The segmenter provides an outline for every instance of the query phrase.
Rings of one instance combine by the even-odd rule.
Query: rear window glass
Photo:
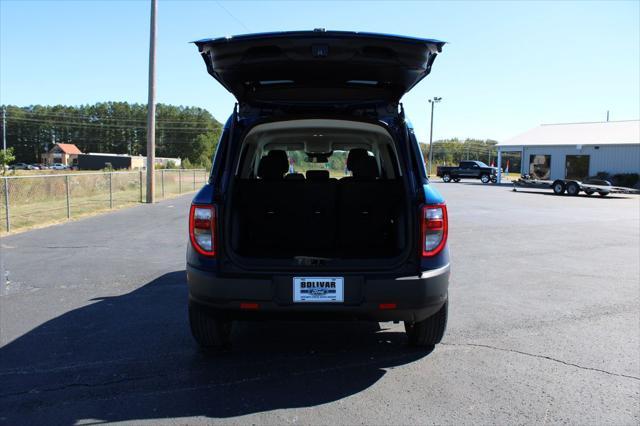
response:
[[[346,161],[348,152],[344,151],[335,151],[327,158],[327,162],[319,162],[316,158],[310,157],[303,151],[289,151],[288,149],[287,154],[289,162],[289,169],[288,173],[300,173],[304,174],[309,170],[328,170],[331,178],[339,178],[347,176],[351,173],[346,169]]]

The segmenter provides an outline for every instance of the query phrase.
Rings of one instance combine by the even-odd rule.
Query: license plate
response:
[[[296,303],[339,303],[344,301],[344,277],[293,277],[293,301]]]

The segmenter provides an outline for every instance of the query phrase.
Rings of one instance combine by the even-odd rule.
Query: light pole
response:
[[[147,137],[147,176],[146,203],[154,203],[155,199],[155,124],[156,102],[156,78],[155,74],[156,68],[156,20],[157,4],[156,0],[151,0],[150,35],[149,64],[148,97]]]
[[[441,101],[443,97],[435,97],[428,100],[431,105],[431,117],[430,132],[429,155],[429,162],[428,175],[431,175],[432,168],[433,150],[433,130],[434,108],[435,104]]]

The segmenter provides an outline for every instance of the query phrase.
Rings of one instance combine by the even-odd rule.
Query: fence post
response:
[[[8,178],[4,177],[4,185],[5,205],[6,227],[7,233],[10,232],[10,221],[9,200],[9,191]],[[4,277],[0,277],[0,282],[3,282]]]
[[[164,178],[165,172],[164,174],[165,170],[163,169],[161,169],[161,185],[162,197],[164,200],[165,196]]]
[[[181,194],[182,190],[182,169],[179,169],[179,194]]]
[[[139,178],[140,196],[140,203],[144,202],[143,201],[143,173],[141,169],[139,172]]]
[[[69,175],[66,175],[65,178],[66,195],[67,213],[67,218],[69,219],[71,218],[70,199],[70,192],[69,179]]]
[[[113,172],[110,172],[109,175],[109,197],[110,209],[114,208],[113,207],[113,197],[112,184],[112,180]]]
[[[194,168],[193,173],[193,189],[195,192],[196,186],[196,171]]]

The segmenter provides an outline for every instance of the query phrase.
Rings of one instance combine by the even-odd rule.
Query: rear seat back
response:
[[[337,226],[337,200],[338,186],[336,180],[330,180],[328,171],[326,171],[326,179],[324,177],[319,180],[313,179],[308,171],[303,193],[299,203],[299,207],[296,212],[301,215],[304,224],[302,228],[300,245],[306,248],[310,252],[316,251],[320,256],[325,251],[333,248],[336,242]],[[317,172],[325,172],[321,170]]]
[[[237,181],[237,198],[241,212],[242,233],[241,241],[249,243],[250,247],[245,247],[245,251],[270,249],[274,245],[274,241],[283,241],[286,236],[285,231],[288,224],[288,213],[292,208],[292,200],[288,197],[282,195],[283,187],[296,183],[296,181],[285,181],[283,176],[288,169],[288,161],[285,151],[270,151],[266,156],[262,157],[258,166],[258,175],[261,179],[241,179]]]
[[[307,179],[292,179],[282,178],[288,167],[281,155],[268,155],[261,159],[259,170],[260,179],[238,179],[236,197],[241,213],[241,240],[245,245],[243,252],[268,252],[276,256],[308,255],[312,256],[335,255],[336,247],[349,256],[367,256],[369,251],[379,253],[382,247],[389,247],[389,240],[395,238],[393,222],[398,217],[401,186],[399,181],[378,179],[378,167],[373,157],[362,157],[352,167],[353,179],[329,179],[328,171],[307,171]]]
[[[290,173],[285,176],[286,181],[287,180],[304,180],[305,178],[303,174],[299,173]]]
[[[397,227],[393,225],[398,219],[400,210],[401,192],[401,183],[396,180],[378,180],[379,172],[375,157],[360,157],[350,165],[354,176],[350,179],[340,179],[339,184],[338,200],[339,210],[338,221],[339,225],[338,244],[345,255],[354,256],[365,256],[371,253],[381,253],[381,249],[394,247],[392,242],[397,238],[395,234]]]
[[[337,199],[337,185],[335,181],[329,181],[327,170],[326,179],[322,170],[307,176],[312,180],[305,180],[301,174],[283,176],[288,169],[288,163],[285,151],[270,151],[268,155],[261,159],[258,170],[259,179],[238,179],[237,184],[237,198],[243,214],[240,222],[246,225],[240,231],[242,235],[241,240],[250,244],[245,250],[268,251],[276,256],[316,255],[335,246],[336,218],[335,207]]]
[[[328,181],[330,177],[329,171],[327,170],[309,170],[306,172],[306,176],[307,180],[314,181]]]

